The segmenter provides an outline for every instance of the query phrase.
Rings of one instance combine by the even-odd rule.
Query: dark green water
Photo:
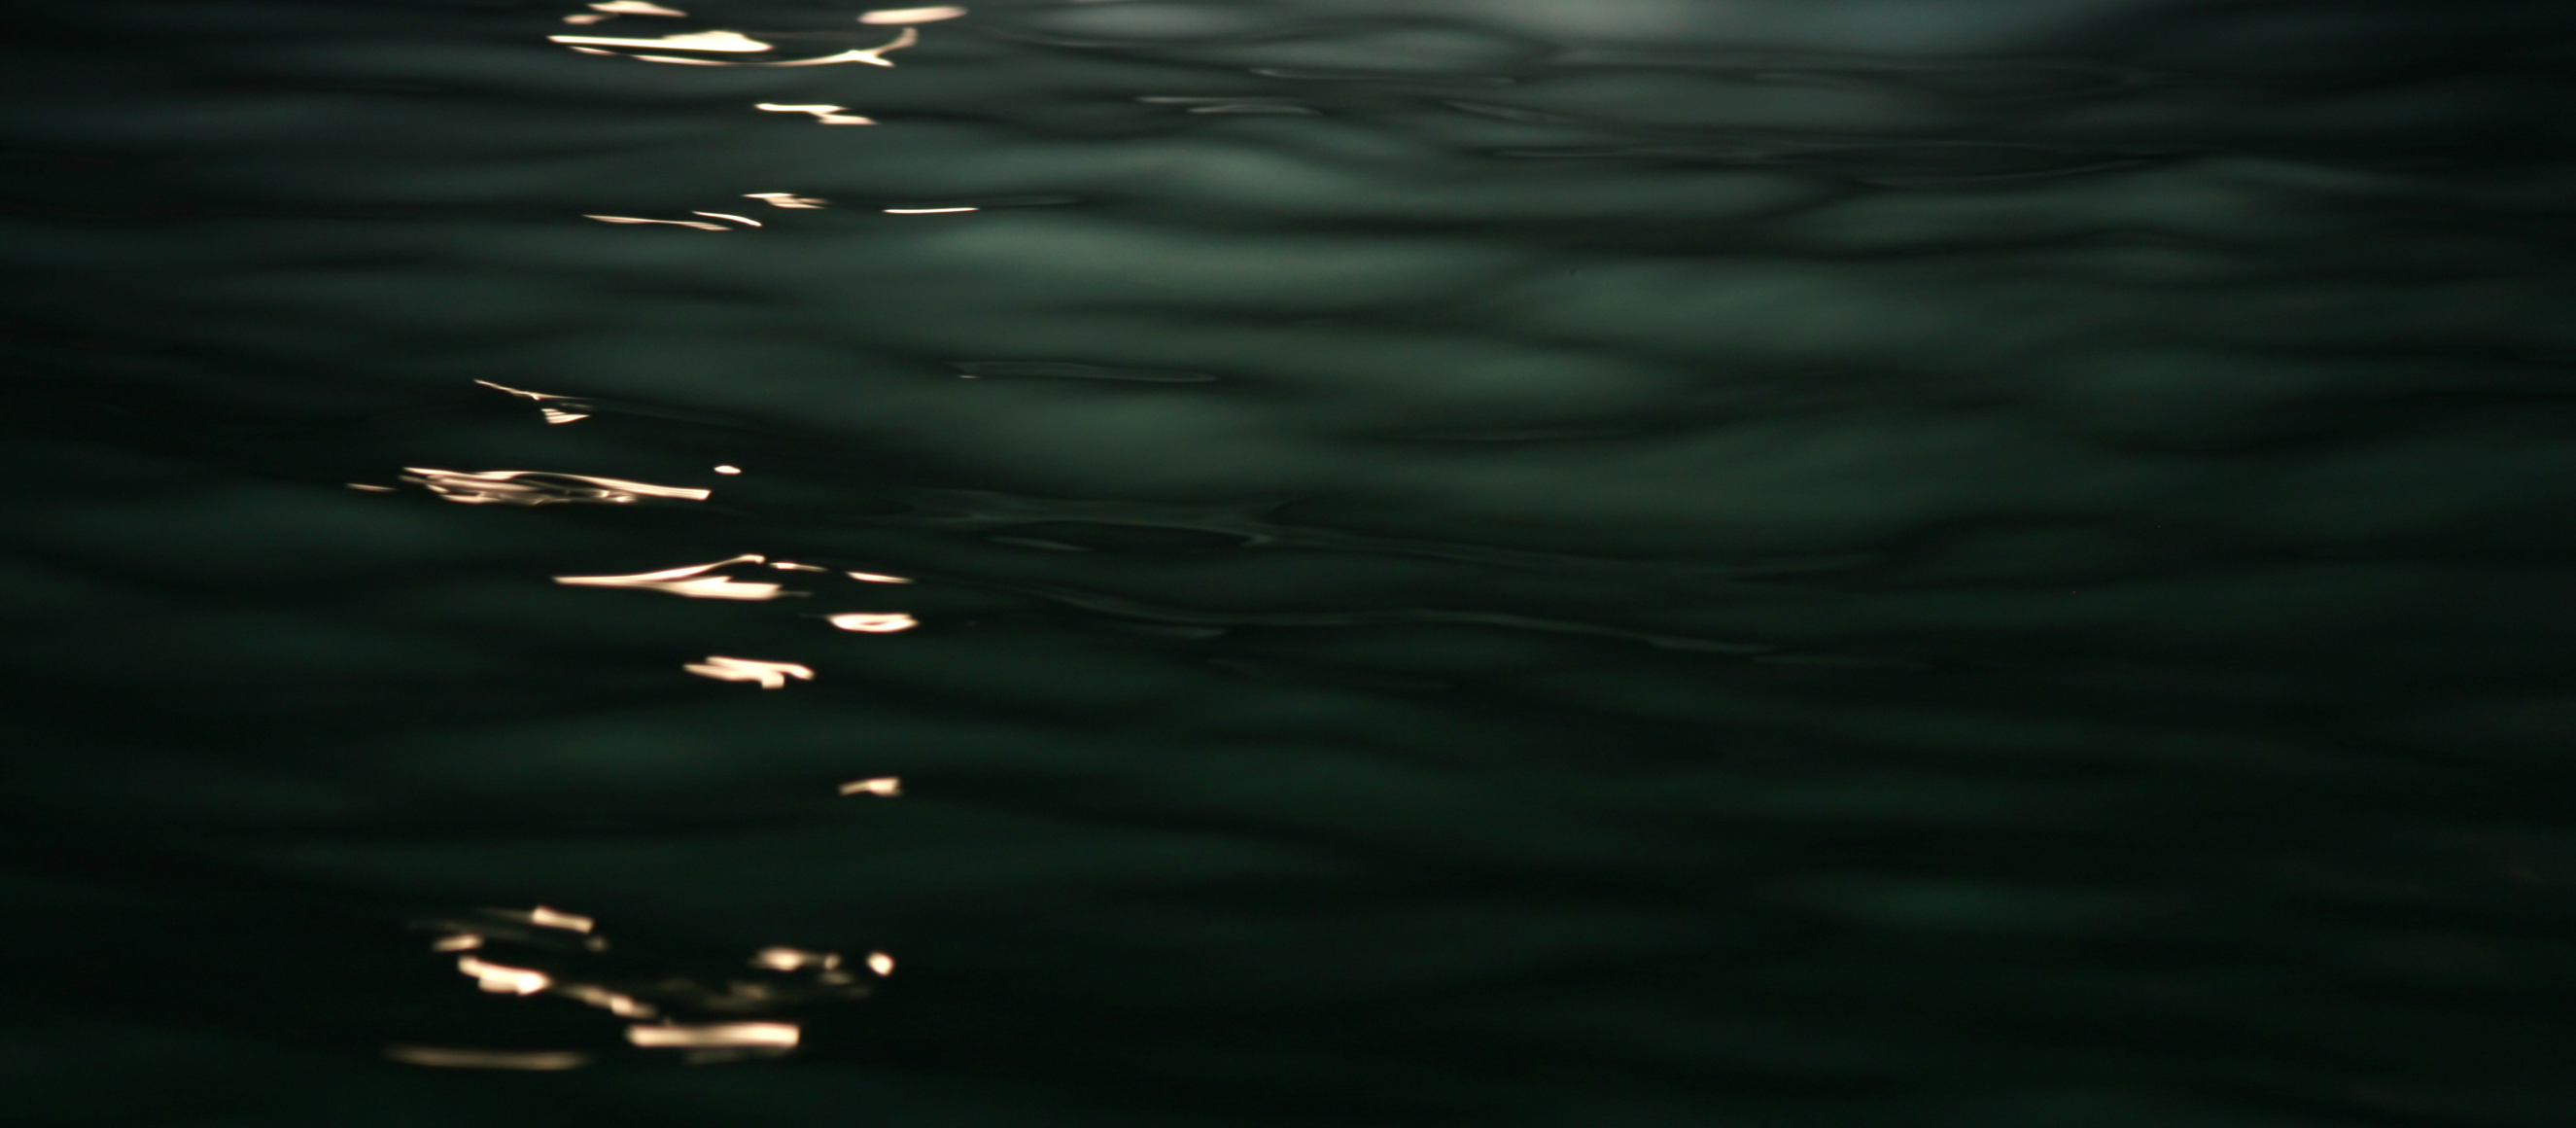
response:
[[[13,5],[0,95],[8,666],[0,1096],[9,1124],[291,1128],[431,1126],[1853,1128],[2555,1128],[2572,1122],[2576,536],[2576,10],[2562,4],[2188,3],[2141,0],[1316,0],[979,4],[959,19],[811,0],[681,0],[679,16],[510,0],[91,0]],[[759,1044],[711,1053],[649,1043],[720,1034]]]

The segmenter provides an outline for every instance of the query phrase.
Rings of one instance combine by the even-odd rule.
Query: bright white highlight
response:
[[[811,681],[815,675],[811,669],[799,664],[717,656],[709,656],[704,662],[685,665],[686,672],[722,681],[735,682],[757,682],[765,691],[783,688],[789,678]]]
[[[828,125],[873,125],[878,123],[863,116],[839,113],[847,107],[826,104],[806,105],[762,104],[756,104],[757,109],[774,112],[801,112],[813,114],[817,122]]]
[[[934,22],[958,18],[969,14],[966,8],[952,6],[878,10],[868,12],[858,16],[858,22],[873,25],[896,25]]]
[[[660,591],[689,598],[764,601],[776,598],[781,594],[780,584],[738,581],[729,577],[703,575],[714,569],[738,563],[759,563],[764,559],[757,555],[746,555],[712,563],[631,575],[587,576],[553,576],[555,583],[563,585]]]
[[[797,1025],[789,1023],[758,1023],[754,1022],[687,1026],[674,1025],[630,1026],[627,1033],[629,1041],[636,1046],[650,1048],[713,1047],[757,1047],[792,1048],[798,1044],[800,1031]]]
[[[500,994],[527,995],[543,990],[551,984],[551,978],[542,972],[493,964],[469,955],[459,957],[457,966],[460,971],[477,979],[479,987],[486,992]]]
[[[710,31],[647,39],[560,35],[548,37],[550,41],[569,45],[580,44],[609,47],[627,47],[673,49],[727,53],[758,53],[772,50],[774,45],[731,31]]]

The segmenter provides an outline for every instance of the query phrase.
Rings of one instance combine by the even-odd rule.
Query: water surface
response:
[[[2562,5],[1981,0],[1201,0],[878,9],[821,1],[97,0],[16,7],[0,124],[9,618],[7,1103],[26,1123],[202,1126],[635,1125],[2337,1128],[2567,1123],[2571,548],[2569,13]]]

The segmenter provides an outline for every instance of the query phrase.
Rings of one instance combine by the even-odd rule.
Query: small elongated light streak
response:
[[[897,576],[852,571],[844,573],[853,579],[864,582],[898,584],[909,584],[915,582],[910,579]]]
[[[701,575],[716,568],[743,562],[761,563],[763,556],[746,555],[712,563],[631,575],[605,576],[565,576],[551,577],[561,585],[654,590],[694,598],[764,601],[776,598],[782,593],[778,584],[736,581],[729,577]]]
[[[882,57],[883,53],[915,46],[919,41],[919,31],[912,27],[904,27],[894,40],[875,48],[851,51],[813,59],[751,64],[765,66],[793,66],[824,65],[843,62],[860,62],[872,65],[891,67],[896,65]]]
[[[368,492],[398,492],[394,487],[357,483],[346,483],[347,488]]]
[[[483,936],[472,934],[458,934],[440,938],[432,943],[432,950],[441,952],[464,951],[479,949],[484,943]]]
[[[890,975],[895,965],[894,957],[882,951],[873,951],[866,957],[866,965],[873,973],[881,977]]]
[[[517,495],[537,492],[535,488],[514,482],[517,477],[548,472],[515,470],[472,473],[426,468],[404,467],[407,473],[421,475],[423,484],[451,500],[469,503],[524,501]],[[630,500],[634,495],[689,500],[703,500],[712,495],[710,490],[665,486],[600,477],[554,473],[552,476],[583,482],[611,493],[631,496],[609,500]]]
[[[537,401],[571,399],[576,397],[530,391],[510,387],[489,381],[476,379],[475,384],[503,392],[512,396]]]
[[[826,621],[836,628],[849,631],[868,633],[892,633],[910,629],[918,625],[918,621],[907,613],[845,613],[828,616]]]
[[[735,221],[756,228],[764,225],[746,217],[724,213],[717,213],[705,211],[692,211],[693,214]]]
[[[674,1025],[636,1025],[628,1027],[627,1036],[630,1043],[647,1048],[710,1047],[793,1047],[798,1044],[800,1030],[796,1024],[751,1022],[688,1026]]]
[[[541,927],[556,928],[589,934],[595,927],[595,918],[564,912],[540,905],[529,911],[527,918],[530,924]]]
[[[621,587],[664,592],[690,598],[744,601],[769,601],[786,594],[778,584],[737,581],[721,575],[694,579],[663,581],[620,582],[624,577],[556,577],[557,582],[570,586]]]
[[[890,67],[897,65],[882,57],[884,53],[913,46],[919,41],[917,29],[905,26],[895,40],[875,48],[855,50],[807,59],[755,62],[731,62],[719,60],[643,54],[629,54],[622,57],[643,61],[669,64],[711,66],[799,67],[855,62]],[[622,53],[582,46],[571,40],[579,37],[549,37],[578,52],[602,55],[618,55]],[[591,42],[612,42],[607,40],[587,40]]]
[[[557,987],[555,992],[592,1006],[607,1010],[618,1017],[648,1019],[657,1017],[657,1011],[651,1006],[624,994],[587,984],[569,984]]]
[[[866,12],[857,17],[859,23],[874,25],[902,25],[942,21],[962,17],[968,14],[968,9],[952,6],[877,10]]]
[[[671,17],[685,17],[689,13],[641,0],[607,0],[587,5],[594,11],[613,14],[644,15]]]
[[[825,199],[799,196],[789,193],[770,192],[746,194],[745,198],[762,200],[775,207],[791,209],[820,209],[828,207],[829,201]]]
[[[783,688],[789,678],[812,681],[814,674],[811,669],[799,664],[716,656],[709,656],[705,662],[684,665],[686,672],[718,680],[733,682],[757,682],[765,691]]]
[[[551,978],[542,972],[488,963],[473,956],[459,956],[458,967],[460,971],[477,979],[481,989],[489,993],[527,995],[543,990],[551,984]]]
[[[937,208],[903,209],[891,208],[883,209],[885,214],[932,214],[979,211],[978,207],[945,207]]]
[[[840,795],[870,794],[885,797],[896,797],[902,795],[900,777],[888,776],[852,781],[841,784],[838,789]]]
[[[727,465],[719,465],[712,468],[715,473],[726,475],[740,475],[743,471],[738,467]]]
[[[756,53],[771,51],[774,45],[744,35],[738,32],[721,30],[682,34],[652,39],[637,39],[564,35],[548,36],[549,41],[570,45],[675,49],[727,53]]]
[[[771,947],[760,950],[750,961],[756,966],[779,971],[792,971],[811,966],[829,970],[840,966],[841,958],[837,953],[808,951],[786,947]]]
[[[545,423],[552,425],[567,424],[590,418],[589,414],[572,412],[551,408],[541,408],[541,416]]]
[[[670,64],[724,67],[760,64],[742,64],[710,59],[638,54],[621,56],[641,61]],[[572,47],[573,50],[606,55],[618,55],[618,52]]]
[[[755,103],[757,109],[773,112],[802,112],[814,115],[817,122],[828,125],[871,125],[878,124],[874,120],[863,116],[839,113],[847,107],[827,104],[797,105]]]
[[[386,1047],[385,1056],[391,1060],[408,1064],[433,1067],[534,1070],[561,1070],[578,1068],[592,1061],[589,1055],[573,1051],[509,1051],[462,1049],[394,1045]]]
[[[810,572],[828,572],[829,569],[817,566],[785,561],[772,562],[769,566],[778,570]]]
[[[708,231],[732,231],[737,229],[720,224],[692,221],[665,220],[646,218],[589,214],[585,213],[583,217],[614,224],[656,224],[673,225]]]
[[[590,13],[592,14],[571,14],[563,17],[563,23],[577,25],[589,25],[603,22],[616,17],[612,15]]]

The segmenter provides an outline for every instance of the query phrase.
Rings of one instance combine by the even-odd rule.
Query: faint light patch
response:
[[[1313,116],[1324,116],[1322,111],[1311,107],[1262,103],[1230,103],[1221,105],[1200,106],[1189,108],[1185,112],[1195,114],[1259,114]]]
[[[396,1062],[429,1067],[527,1070],[543,1071],[579,1068],[592,1062],[591,1056],[577,1051],[507,1051],[392,1045],[385,1048],[385,1057]]]
[[[740,581],[728,577],[704,575],[715,569],[739,563],[760,563],[764,558],[757,555],[746,555],[712,563],[631,575],[589,576],[557,576],[552,579],[562,585],[659,591],[690,598],[750,601],[768,601],[784,594],[778,584]]]
[[[1184,106],[1189,113],[1279,114],[1318,116],[1323,112],[1292,98],[1259,97],[1144,96],[1135,100],[1142,103]]]
[[[976,377],[1027,377],[1126,381],[1160,383],[1196,383],[1217,381],[1219,377],[1206,373],[1183,370],[1138,368],[1051,361],[951,361],[951,366],[962,373]]]
[[[895,966],[895,959],[889,954],[882,951],[871,951],[864,962],[870,971],[880,977],[890,976]]]
[[[826,573],[830,570],[820,566],[810,565],[786,561],[776,561],[769,564],[771,568],[779,570],[822,573]]]
[[[903,613],[844,613],[828,616],[826,620],[830,625],[841,630],[866,633],[892,633],[912,629],[919,624],[913,616]]]
[[[827,125],[874,125],[878,123],[873,119],[857,115],[840,113],[847,107],[828,104],[796,105],[759,103],[754,106],[760,110],[774,112],[798,112],[812,114],[817,122]]]
[[[689,673],[722,681],[735,682],[756,682],[765,690],[782,689],[790,678],[809,681],[814,678],[813,670],[800,664],[718,656],[709,656],[704,662],[687,664],[683,667]]]
[[[724,53],[758,53],[773,50],[772,44],[746,36],[738,32],[718,30],[682,34],[650,39],[565,35],[548,36],[549,41],[570,45],[688,50]]]
[[[552,425],[567,424],[590,418],[590,414],[573,412],[552,408],[540,408],[541,417],[545,423]]]
[[[520,470],[472,472],[406,467],[405,482],[420,485],[444,499],[466,504],[536,505],[577,502],[627,504],[646,497],[704,501],[713,491],[579,475]]]
[[[858,23],[874,25],[897,25],[935,22],[963,17],[968,14],[967,8],[951,6],[875,10],[864,13],[857,17]]]
[[[726,475],[738,475],[744,472],[738,467],[727,465],[718,465],[712,468],[715,473]]]
[[[600,23],[615,18],[613,15],[587,13],[566,15],[562,18],[564,23],[576,25],[586,25]]]
[[[902,794],[900,777],[888,776],[851,781],[839,785],[838,793],[844,796],[866,794],[884,797],[897,797]]]
[[[770,192],[745,194],[745,198],[762,200],[774,207],[790,209],[822,209],[830,206],[827,199],[798,196],[790,193]]]
[[[551,977],[540,971],[494,964],[470,955],[458,957],[458,970],[476,979],[481,990],[497,994],[528,995],[544,990],[553,983]]]
[[[801,1038],[798,1024],[773,1022],[746,1022],[697,1025],[632,1025],[627,1030],[628,1041],[636,1046],[648,1048],[763,1048],[787,1049],[795,1047]]]
[[[637,217],[602,215],[584,213],[583,217],[606,223],[636,225],[672,225],[707,231],[733,231],[739,229],[720,224],[697,221],[666,220]]]
[[[847,571],[846,575],[855,580],[863,582],[897,584],[910,584],[916,581],[903,577],[854,571]]]
[[[398,492],[396,487],[358,483],[346,483],[347,488],[368,492]]]
[[[467,933],[443,937],[433,942],[431,950],[445,952],[476,950],[484,945],[484,938],[476,934]]]
[[[596,12],[614,14],[674,17],[686,17],[688,12],[659,5],[642,0],[606,0],[586,5]]]
[[[885,214],[907,215],[918,214],[936,214],[980,211],[979,207],[959,207],[915,208],[890,208],[882,209]]]
[[[787,947],[769,947],[756,952],[750,962],[755,966],[782,972],[799,970],[810,967],[827,970],[839,967],[843,958],[837,953],[809,951]]]
[[[605,1010],[621,1018],[640,1019],[652,1019],[660,1016],[655,1008],[628,995],[592,984],[565,984],[557,987],[553,993]]]

